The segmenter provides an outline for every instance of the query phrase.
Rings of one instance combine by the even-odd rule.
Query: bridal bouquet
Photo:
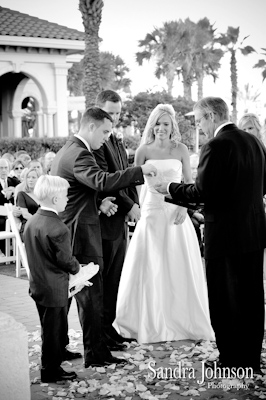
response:
[[[69,297],[71,297],[80,291],[85,287],[83,286],[92,286],[92,283],[88,280],[98,273],[99,269],[99,265],[95,264],[92,262],[86,265],[80,265],[80,269],[78,273],[74,275],[70,274],[69,275]]]

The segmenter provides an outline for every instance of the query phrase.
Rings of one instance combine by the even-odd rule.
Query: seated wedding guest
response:
[[[32,159],[28,165],[28,168],[32,168],[36,169],[39,173],[41,176],[44,173],[42,165],[40,161],[36,159]]]
[[[12,163],[13,165],[15,158],[14,160],[14,156],[10,153],[6,152],[8,153],[4,153],[1,158],[5,159],[9,159],[8,160],[12,166]]]
[[[14,161],[10,175],[11,176],[16,177],[21,183],[21,176],[22,172],[25,168],[25,164],[24,163],[21,159],[18,159]]]
[[[7,159],[4,159],[0,158],[0,205],[4,205],[6,203],[14,203],[14,195],[15,187],[18,185],[19,181],[16,177],[9,177],[9,163]],[[0,217],[0,231],[4,231],[5,229],[6,218],[4,217]],[[4,240],[0,241],[0,257],[4,256],[4,244],[5,246]]]
[[[239,121],[238,125],[239,129],[241,129],[255,136],[260,140],[263,142],[262,134],[261,132],[262,128],[261,124],[257,115],[252,113],[247,113],[243,115]]]
[[[41,382],[55,382],[59,380],[71,380],[77,377],[75,371],[66,371],[60,366],[65,359],[65,340],[68,330],[67,314],[68,310],[68,299],[69,273],[75,274],[80,270],[79,262],[72,254],[69,230],[57,214],[64,211],[68,200],[67,193],[69,186],[68,182],[62,177],[42,175],[38,180],[35,187],[34,194],[42,206],[27,223],[25,229],[24,238],[30,271],[30,294],[36,304],[40,319],[42,331]]]
[[[22,160],[26,168],[27,166],[28,168],[28,165],[31,160],[31,158],[29,154],[25,153],[24,155],[24,153],[20,155],[17,159]]]
[[[44,155],[43,164],[44,169],[45,173],[49,174],[50,172],[51,166],[54,159],[56,155],[54,152],[50,151],[51,152],[48,152]]]
[[[23,239],[23,234],[25,225],[28,220],[36,213],[39,207],[38,199],[36,197],[34,193],[34,189],[38,178],[40,177],[40,173],[32,167],[32,168],[27,169],[25,176],[24,186],[24,190],[18,192],[16,202],[16,206],[13,211],[13,215],[20,218],[21,220],[20,234]]]

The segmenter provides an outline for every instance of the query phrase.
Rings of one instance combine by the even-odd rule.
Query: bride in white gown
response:
[[[137,339],[139,343],[149,343],[187,339],[205,339],[214,340],[214,334],[210,323],[207,290],[202,262],[197,238],[194,228],[185,208],[164,202],[164,196],[158,193],[153,187],[158,180],[164,179],[167,181],[180,182],[182,175],[186,183],[192,182],[189,161],[188,150],[184,144],[177,142],[178,129],[175,117],[175,112],[172,106],[160,104],[154,109],[149,118],[144,132],[141,145],[136,153],[136,165],[141,165],[146,162],[151,163],[158,169],[158,176],[151,178],[147,178],[141,194],[141,218],[137,225],[127,251],[120,282],[117,305],[116,323],[122,335],[129,336]]]

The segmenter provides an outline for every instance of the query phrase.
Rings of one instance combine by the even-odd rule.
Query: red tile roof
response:
[[[67,40],[73,40],[84,41],[84,32],[73,29],[54,23],[44,20],[6,8],[0,7],[0,35],[9,36],[29,37],[40,38],[60,39]]]

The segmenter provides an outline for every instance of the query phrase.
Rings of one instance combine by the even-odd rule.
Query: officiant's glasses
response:
[[[195,125],[198,126],[200,126],[198,125],[202,122],[200,121],[207,116],[206,112],[202,117],[197,120],[195,120]]]

